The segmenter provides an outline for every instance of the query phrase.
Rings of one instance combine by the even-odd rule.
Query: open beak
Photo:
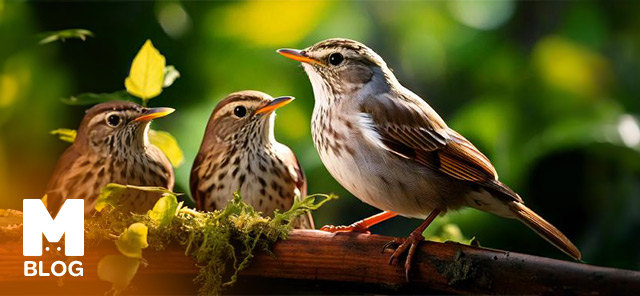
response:
[[[255,111],[255,114],[258,114],[269,113],[281,107],[286,105],[295,99],[294,97],[288,96],[282,96],[284,97],[279,97],[274,99],[270,102],[261,108]]]
[[[161,107],[157,108],[150,108],[145,111],[142,115],[134,119],[132,122],[149,121],[153,120],[154,119],[166,116],[174,112],[175,110],[176,109],[165,107]]]
[[[307,56],[304,51],[300,50],[292,49],[278,49],[276,52],[286,57],[300,62],[309,63],[322,64],[321,62],[312,58]]]

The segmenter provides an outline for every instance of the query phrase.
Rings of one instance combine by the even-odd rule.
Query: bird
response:
[[[202,143],[191,170],[190,183],[191,192],[197,204],[197,209],[207,211],[223,208],[232,197],[235,191],[239,191],[243,200],[262,213],[272,216],[275,210],[285,211],[291,207],[295,198],[306,197],[307,185],[303,170],[291,148],[276,141],[274,133],[275,110],[293,101],[294,97],[286,96],[274,98],[263,92],[247,90],[232,93],[219,102],[212,112],[204,134]],[[315,228],[310,212],[294,221],[293,226],[297,228]]]
[[[67,199],[84,199],[85,216],[95,213],[94,207],[102,188],[109,183],[115,183],[123,185],[158,186],[172,190],[174,185],[174,173],[170,161],[160,149],[149,142],[148,134],[150,123],[153,119],[163,117],[174,112],[174,108],[147,108],[129,101],[110,101],[95,105],[87,110],[77,131],[77,136],[72,145],[68,147],[58,160],[53,173],[46,187],[47,207],[52,214],[56,213]],[[121,198],[118,208],[124,212],[130,211],[138,213],[142,213],[152,208],[156,201],[161,197],[160,193],[147,192],[136,190],[127,190]]]
[[[397,239],[387,244],[397,246],[389,261],[390,265],[406,252],[404,267],[408,281],[412,259],[420,242],[424,240],[423,232],[438,215],[465,207],[471,207],[507,218],[518,219],[552,244],[576,260],[580,260],[581,254],[572,242],[555,227],[526,206],[519,195],[498,179],[498,174],[488,158],[468,140],[450,127],[426,101],[402,85],[382,58],[366,45],[350,39],[335,38],[322,41],[302,50],[280,48],[277,53],[301,63],[311,83],[315,100],[311,124],[313,141],[323,163],[334,178],[348,191],[362,201],[383,211],[378,214],[346,226],[325,226],[320,229],[332,232],[368,232],[369,227],[398,215],[425,220],[405,239]]]

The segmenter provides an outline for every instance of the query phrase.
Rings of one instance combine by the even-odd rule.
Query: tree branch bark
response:
[[[257,254],[250,266],[240,274],[240,280],[232,292],[261,293],[311,292],[319,293],[328,287],[340,287],[339,290],[329,289],[337,293],[365,291],[373,292],[378,291],[408,293],[519,294],[625,295],[640,294],[640,272],[595,266],[528,255],[451,243],[423,242],[415,256],[409,284],[405,280],[403,264],[397,263],[389,266],[388,261],[391,251],[382,252],[382,246],[393,238],[385,236],[347,233],[337,234],[307,230],[294,230],[288,239],[277,243],[274,247],[272,255],[261,252]],[[194,278],[198,270],[191,258],[184,255],[184,251],[177,245],[160,252],[145,250],[144,255],[150,265],[139,270],[132,283],[134,293],[191,293],[197,289],[189,279]],[[65,278],[65,284],[61,289],[54,285],[56,279],[51,277],[37,286],[46,288],[48,293],[104,293],[111,285],[98,281],[95,270],[98,260],[106,254],[118,252],[111,247],[92,248],[87,245],[85,256],[80,259],[84,262],[84,278]],[[25,294],[37,291],[34,278],[23,276],[23,260],[43,260],[23,257],[21,253],[21,242],[0,243],[0,287],[8,287],[10,292]]]

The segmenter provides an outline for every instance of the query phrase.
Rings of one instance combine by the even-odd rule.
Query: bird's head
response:
[[[112,153],[118,150],[130,150],[142,148],[143,149],[149,144],[148,139],[148,134],[149,124],[153,119],[163,117],[175,111],[171,108],[146,108],[132,102],[122,101],[111,101],[96,105],[87,111],[81,123],[76,141],[80,145],[84,145],[96,152],[101,153]]]
[[[213,140],[220,142],[227,142],[244,143],[247,141],[274,141],[273,136],[273,122],[275,118],[275,110],[291,102],[295,97],[286,96],[274,98],[265,93],[257,91],[240,91],[229,95],[219,102],[213,111],[208,124],[205,138],[206,136],[211,138],[204,141]]]
[[[387,88],[396,80],[384,61],[377,53],[362,43],[353,40],[336,38],[322,41],[302,50],[290,49],[278,49],[278,53],[288,58],[301,62],[312,83],[316,97],[332,97],[341,94],[348,94],[356,92],[366,87]]]

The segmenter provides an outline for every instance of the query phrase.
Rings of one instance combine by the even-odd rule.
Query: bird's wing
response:
[[[300,192],[300,196],[295,197],[301,199],[307,196],[307,181],[303,169],[295,155],[291,149],[283,145],[285,153],[284,153],[284,162],[287,166],[292,168],[296,176],[292,176],[297,188]],[[311,213],[309,212],[298,218],[298,220],[295,224],[294,228],[307,229],[315,229],[314,221]]]
[[[506,186],[499,182],[497,172],[488,159],[470,142],[457,132],[447,127],[441,117],[426,103],[416,96],[401,96],[395,99],[386,97],[364,100],[360,107],[360,116],[363,128],[370,129],[367,133],[374,134],[373,138],[378,137],[378,144],[383,148],[404,158],[411,159],[427,167],[457,179],[475,183],[502,193],[518,201],[522,201],[518,195]]]
[[[66,173],[71,171],[71,169],[81,155],[75,145],[72,145],[66,149],[59,159],[50,178],[45,190],[45,194],[47,194],[47,207],[50,213],[57,213],[66,198],[61,192],[59,180],[63,179]]]

